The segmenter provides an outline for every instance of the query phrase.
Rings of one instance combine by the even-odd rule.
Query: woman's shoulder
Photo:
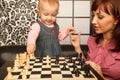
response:
[[[87,43],[89,45],[96,45],[96,40],[95,42],[96,38],[96,36],[95,38],[92,34],[91,36],[89,36]]]
[[[94,41],[95,42],[96,37],[95,37],[92,35],[90,35],[88,39],[88,41]]]

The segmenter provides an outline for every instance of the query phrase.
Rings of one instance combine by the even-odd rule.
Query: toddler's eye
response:
[[[46,16],[49,14],[45,13],[43,14]]]
[[[52,14],[53,17],[56,17],[57,14]]]

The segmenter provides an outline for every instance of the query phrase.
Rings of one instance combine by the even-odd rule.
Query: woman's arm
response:
[[[79,32],[77,35],[75,34],[76,35],[72,34],[70,36],[70,41],[73,46],[74,46],[75,50],[78,54],[82,53],[82,58],[86,60],[86,59],[82,50],[80,46],[80,37],[81,33]]]

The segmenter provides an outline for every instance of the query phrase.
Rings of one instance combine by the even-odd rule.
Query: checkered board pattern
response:
[[[92,75],[91,77],[84,77],[84,69],[83,71],[79,69],[82,67],[79,65],[77,65],[77,69],[78,68],[80,72],[79,77],[76,77],[75,74],[72,73],[73,69],[73,63],[71,63],[69,62],[69,58],[67,57],[60,57],[59,59],[59,63],[57,64],[55,63],[56,59],[57,58],[52,58],[48,59],[50,60],[50,66],[48,69],[46,66],[46,59],[44,56],[41,63],[39,58],[33,59],[35,60],[30,60],[30,70],[29,68],[27,75],[27,79],[25,80],[97,80],[97,79],[91,71],[90,71]],[[22,80],[22,70],[24,69],[24,65],[19,69],[20,70],[16,72],[12,71],[13,76],[12,79],[8,79],[11,80]],[[63,69],[63,64],[66,63],[66,68],[68,69],[64,70]],[[76,65],[78,62],[79,61],[75,61]],[[71,58],[75,60],[75,57]]]

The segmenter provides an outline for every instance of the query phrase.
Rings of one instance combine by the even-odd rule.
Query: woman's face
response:
[[[104,12],[104,10],[97,9],[96,11],[93,11],[93,16],[92,23],[94,27],[95,32],[98,34],[106,34],[107,32],[107,34],[112,32],[115,26],[115,25],[117,22],[114,18],[112,14],[110,14],[110,15]]]

